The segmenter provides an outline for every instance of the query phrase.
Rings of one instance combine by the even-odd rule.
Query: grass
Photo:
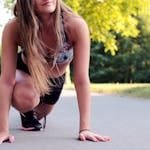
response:
[[[148,98],[146,99],[150,98],[150,84],[120,84],[116,83],[118,84],[91,84],[91,91],[94,92],[106,94],[114,94],[125,95],[135,97],[144,98]],[[65,89],[74,89],[74,88],[73,84],[69,84],[71,85],[65,85]]]

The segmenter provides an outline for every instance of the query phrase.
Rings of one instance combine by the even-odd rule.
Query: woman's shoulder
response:
[[[19,33],[19,24],[17,20],[17,18],[13,18],[11,19],[6,23],[4,27],[3,34],[4,34],[9,37],[12,38],[16,41],[18,41]]]
[[[87,23],[81,16],[77,15],[66,15],[66,20],[68,29],[70,32],[70,33],[73,37],[73,39],[75,39],[82,34],[86,33],[84,32],[89,32],[88,26]]]
[[[18,31],[19,30],[19,26],[18,22],[16,18],[13,18],[9,20],[5,25],[4,29],[12,31]]]
[[[66,20],[69,25],[70,29],[73,30],[79,29],[79,27],[82,28],[84,28],[88,26],[86,21],[80,16],[75,14],[70,15],[72,14],[68,15],[66,15]]]
[[[76,28],[80,27],[84,27],[88,25],[87,24],[86,22],[81,16],[77,15],[73,15],[71,16],[72,15],[68,16],[68,21],[70,25],[71,23],[72,28],[76,29]]]

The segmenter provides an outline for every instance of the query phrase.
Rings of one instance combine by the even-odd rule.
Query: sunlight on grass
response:
[[[146,98],[150,98],[150,84],[91,84],[91,91],[94,92],[106,94],[118,94],[139,97]],[[64,88],[67,89],[74,89],[74,88],[73,84],[69,84],[71,85],[65,85]]]

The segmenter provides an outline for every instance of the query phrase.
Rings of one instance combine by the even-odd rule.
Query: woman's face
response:
[[[53,13],[54,12],[56,8],[56,4],[57,2],[56,1],[58,0],[34,0],[35,11],[40,15],[41,14],[49,13]]]

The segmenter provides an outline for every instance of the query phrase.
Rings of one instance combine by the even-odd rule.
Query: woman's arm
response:
[[[102,141],[107,141],[111,138],[107,137],[101,136],[90,131],[90,127],[91,101],[90,87],[89,72],[89,68],[90,48],[90,40],[88,27],[86,23],[83,19],[79,18],[76,18],[74,22],[74,36],[73,34],[74,42],[74,50],[73,71],[73,75],[75,87],[77,95],[79,109],[80,117],[80,124],[79,135],[79,139],[85,141],[83,140]]]
[[[90,48],[90,42],[88,28],[86,24],[83,20],[79,18],[76,22],[76,27],[74,31],[75,31],[75,37],[73,38],[76,38],[74,44],[74,51],[73,70],[73,78],[77,95],[78,102],[80,115],[80,129],[78,130],[89,129],[90,129],[90,101],[91,103],[89,84],[90,86],[89,77],[89,66]]]
[[[11,143],[12,139],[12,136],[9,135],[9,121],[8,123],[9,117],[9,109],[11,104],[13,88],[15,83],[16,62],[17,53],[16,34],[16,26],[13,20],[12,22],[7,23],[4,29],[2,39],[2,45],[1,64],[1,68],[0,87],[0,143],[2,143],[5,139],[9,139]]]

